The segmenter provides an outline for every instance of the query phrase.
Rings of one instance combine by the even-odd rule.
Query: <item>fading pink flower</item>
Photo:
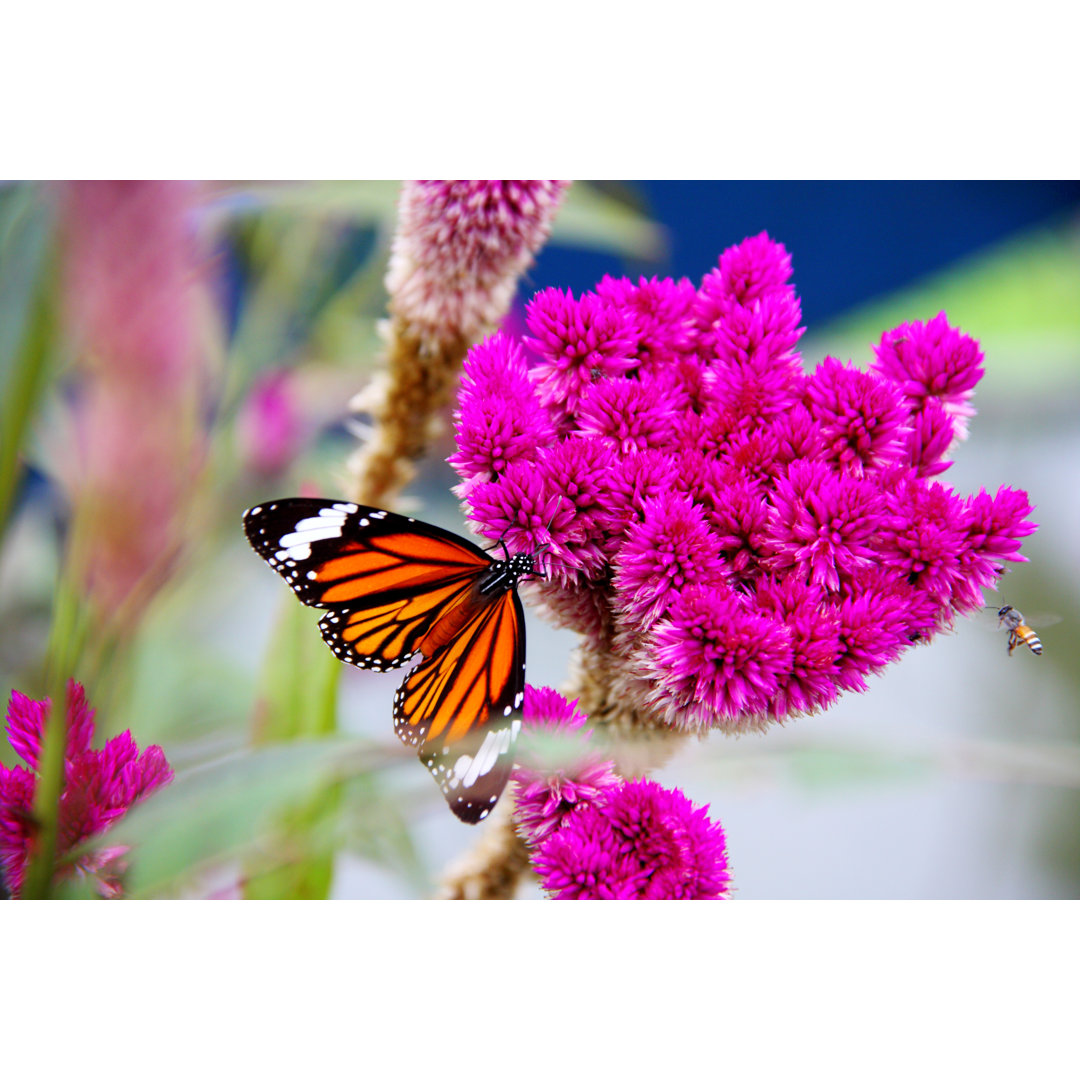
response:
[[[70,182],[61,188],[60,208],[64,239],[65,314],[77,361],[66,443],[54,449],[57,471],[73,505],[79,542],[70,552],[76,575],[102,612],[123,611],[127,627],[167,576],[187,537],[191,502],[204,460],[205,436],[201,410],[207,359],[203,341],[207,305],[204,264],[191,223],[199,188],[186,182]]]
[[[108,830],[132,805],[172,780],[173,774],[159,746],[150,746],[141,753],[127,730],[107,742],[103,750],[95,751],[90,746],[94,732],[93,711],[89,708],[82,686],[72,680],[68,686],[64,787],[60,798],[57,843],[58,877],[73,871],[96,875],[105,895],[117,895],[115,875],[122,849],[93,852],[65,862],[64,857],[87,840]],[[38,757],[51,701],[34,701],[13,690],[7,712],[7,728],[10,744],[29,767],[0,768],[0,865],[9,890],[18,895],[36,836],[33,813]]]
[[[717,899],[727,897],[731,883],[724,832],[720,824],[708,818],[708,807],[696,808],[683,793],[644,779],[625,782],[602,800],[593,802],[565,816],[562,826],[548,835],[540,844],[533,859],[542,885],[556,899]]]
[[[508,309],[519,277],[548,237],[553,220],[569,182],[536,180],[506,181],[491,180],[459,181],[424,180],[404,182],[399,201],[399,222],[386,279],[393,312],[423,335],[443,340],[449,337],[475,338],[487,328],[496,325]]]

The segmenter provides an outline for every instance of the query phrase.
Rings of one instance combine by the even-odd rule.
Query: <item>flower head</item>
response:
[[[708,818],[708,807],[696,808],[682,792],[645,779],[625,782],[604,797],[566,815],[561,826],[539,844],[533,861],[544,888],[556,899],[714,899],[726,897],[731,883],[723,827]]]
[[[547,543],[547,579],[527,586],[550,616],[583,634],[605,696],[605,720],[634,726],[737,731],[826,707],[845,689],[862,690],[868,677],[977,606],[1034,527],[1025,494],[1007,489],[966,499],[932,479],[948,467],[947,453],[971,411],[969,400],[982,368],[978,344],[939,317],[886,333],[868,371],[830,357],[806,374],[796,346],[803,331],[787,250],[763,233],[726,250],[692,297],[686,281],[606,279],[580,298],[553,288],[533,298],[526,343],[539,357],[529,370],[532,407],[544,411],[552,425],[537,446],[523,437],[502,474],[489,466],[466,496],[477,530],[523,551]],[[494,400],[466,419],[474,395],[500,398],[510,377],[521,391],[520,362],[503,346],[474,348],[477,363],[494,365],[489,390],[463,389],[459,446],[492,445],[493,416],[508,417],[507,406]]]
[[[104,750],[93,750],[94,712],[89,708],[82,686],[72,680],[68,688],[64,786],[60,800],[57,855],[59,859],[85,841],[108,830],[133,805],[174,777],[160,747],[151,745],[140,754],[129,731],[107,741]],[[9,743],[27,765],[7,769],[0,763],[0,865],[9,890],[16,895],[20,889],[35,836],[32,811],[37,779],[36,775],[45,722],[51,707],[49,699],[35,701],[13,690],[6,715]],[[65,870],[96,874],[104,893],[115,896],[118,884],[104,870],[122,851],[113,849],[81,856]]]
[[[561,404],[572,411],[594,381],[628,372],[634,368],[637,337],[633,321],[627,313],[610,305],[594,294],[586,294],[575,300],[570,289],[564,294],[556,288],[549,288],[538,294],[527,307],[527,324],[532,336],[525,341],[542,359],[531,369],[541,403],[549,406]]]
[[[655,627],[651,646],[641,658],[641,674],[655,683],[651,698],[668,710],[669,722],[679,727],[703,729],[713,724],[731,730],[757,725],[792,669],[793,654],[790,633],[783,622],[752,609],[728,589],[696,585],[680,595],[666,618]]]
[[[904,324],[884,334],[876,350],[874,369],[897,383],[911,407],[916,410],[926,399],[937,399],[954,420],[956,438],[967,438],[967,421],[975,412],[969,401],[983,373],[983,355],[976,341],[948,324],[945,312],[925,323],[916,321]]]
[[[290,465],[297,453],[305,429],[297,405],[291,372],[287,370],[275,370],[264,374],[257,378],[237,417],[237,436],[242,456],[248,468],[259,476],[272,477],[281,473]]]
[[[568,181],[456,181],[422,180],[403,184],[399,204],[399,223],[386,280],[393,312],[422,333],[438,338],[452,336],[473,339],[486,327],[496,325],[509,306],[518,276],[532,261],[533,255],[545,243]]]
[[[556,829],[569,813],[597,799],[620,782],[609,762],[587,746],[592,732],[582,730],[587,718],[553,689],[526,686],[523,711],[523,727],[514,777],[517,783],[515,819],[529,843],[538,843]]]

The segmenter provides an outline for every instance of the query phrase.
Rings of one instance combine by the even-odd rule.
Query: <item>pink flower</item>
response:
[[[299,450],[304,433],[304,425],[297,405],[292,374],[289,370],[274,370],[257,377],[237,417],[237,436],[242,457],[250,470],[264,477],[274,477],[283,472],[292,462]]]
[[[496,479],[517,459],[534,457],[541,447],[548,445],[555,439],[555,429],[551,419],[534,398],[521,346],[500,332],[487,339],[471,352],[465,363],[455,423],[458,449],[448,460],[468,484]]]
[[[527,552],[547,542],[547,579],[527,587],[556,621],[586,634],[588,654],[603,658],[601,677],[633,724],[740,730],[826,706],[844,689],[862,689],[868,676],[980,604],[1034,525],[1023,493],[964,498],[932,480],[948,466],[947,450],[971,411],[969,400],[982,368],[977,344],[939,318],[886,333],[870,371],[830,358],[805,375],[797,348],[802,320],[787,251],[763,233],[725,251],[692,298],[686,281],[605,279],[579,299],[557,289],[544,291],[530,305],[528,346],[538,353],[528,407],[543,410],[552,424],[545,442],[522,437],[506,470],[465,494],[478,531]],[[497,366],[486,389],[466,388],[461,397],[460,457],[482,444],[490,460],[506,460],[519,430],[504,399],[522,392],[519,359],[481,345],[472,352],[478,363]],[[465,408],[485,393],[488,401],[466,420]]]
[[[617,309],[627,313],[636,332],[636,358],[641,369],[647,371],[661,370],[695,352],[694,311],[697,295],[694,285],[686,278],[677,282],[667,279],[641,277],[636,286],[627,278],[616,279],[606,275],[596,286],[596,294]]]
[[[560,828],[550,833],[539,845],[533,860],[543,886],[556,899],[715,899],[727,897],[731,883],[723,828],[708,818],[708,807],[696,808],[683,793],[644,779],[625,782],[613,791],[566,815]]]
[[[523,722],[514,774],[517,783],[515,819],[530,844],[538,843],[556,829],[570,812],[595,800],[620,783],[609,762],[588,747],[591,731],[582,731],[587,718],[553,689],[526,686],[523,713]]]
[[[537,294],[527,307],[527,324],[532,336],[525,341],[542,359],[531,369],[540,401],[545,405],[573,411],[590,386],[598,379],[625,374],[634,368],[637,337],[633,320],[628,313],[611,306],[594,294],[585,294],[575,301],[570,290],[563,294],[559,289],[549,288]]]
[[[647,629],[688,586],[695,584],[719,584],[724,580],[725,570],[717,538],[709,529],[701,509],[680,493],[668,493],[645,502],[643,522],[630,526],[615,565],[616,606],[625,622]]]
[[[496,325],[510,305],[518,277],[531,263],[534,255],[544,243],[569,181],[456,181],[424,180],[403,183],[399,204],[399,223],[386,280],[393,312],[423,334],[441,340],[456,336],[474,340],[485,328]]]
[[[95,714],[88,706],[82,686],[72,680],[68,686],[64,785],[60,801],[57,852],[60,875],[73,871],[97,875],[100,889],[107,895],[117,895],[119,886],[113,873],[122,849],[110,849],[78,857],[74,862],[63,863],[63,856],[92,837],[107,831],[130,807],[172,779],[173,774],[160,747],[152,745],[140,753],[128,730],[109,740],[101,751],[91,749]],[[51,707],[49,699],[37,702],[13,690],[7,713],[8,742],[27,765],[7,769],[0,763],[0,866],[9,891],[18,895],[35,838],[33,809],[38,763],[45,722]]]
[[[783,622],[755,611],[728,589],[693,585],[680,595],[671,607],[668,616],[654,627],[652,642],[640,661],[641,675],[652,683],[651,700],[668,711],[668,721],[677,727],[703,729],[713,724],[731,730],[757,725],[793,669],[792,636]]]
[[[808,581],[834,591],[839,589],[841,575],[850,576],[870,566],[875,553],[872,543],[883,523],[884,499],[872,485],[832,471],[822,462],[797,461],[792,463],[786,476],[777,481],[772,497],[773,506],[764,544],[767,554],[766,563],[773,572],[789,571]]]
[[[805,398],[811,416],[818,422],[828,457],[846,471],[857,477],[898,464],[905,455],[908,432],[908,410],[898,390],[890,383],[828,357],[805,382]]]
[[[70,559],[80,580],[100,611],[113,613],[122,608],[126,628],[165,579],[187,537],[191,503],[206,450],[201,415],[206,359],[204,262],[191,221],[199,189],[184,182],[131,181],[69,182],[61,188],[61,215],[65,239],[63,275],[66,322],[81,374],[69,397],[71,421],[65,444],[55,449],[56,466],[79,521]]]
[[[969,402],[983,373],[983,355],[976,341],[948,324],[945,313],[941,312],[927,323],[917,322],[906,323],[884,334],[876,350],[874,370],[896,382],[913,410],[918,410],[927,399],[937,399],[954,420],[956,438],[963,439],[967,437],[967,421],[975,412]]]

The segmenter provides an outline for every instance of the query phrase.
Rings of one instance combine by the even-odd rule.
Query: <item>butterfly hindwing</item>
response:
[[[245,532],[256,551],[287,581],[302,603],[327,610],[319,625],[325,641],[339,659],[368,669],[387,670],[408,662],[443,615],[467,598],[477,577],[493,562],[479,547],[445,530],[376,508],[335,500],[292,498],[254,507],[244,515]]]
[[[524,614],[517,593],[511,588],[477,610],[450,642],[408,674],[394,699],[395,730],[404,742],[418,747],[419,755],[435,778],[452,810],[462,820],[473,824],[487,816],[508,781],[513,763],[513,747],[519,727],[525,680]]]

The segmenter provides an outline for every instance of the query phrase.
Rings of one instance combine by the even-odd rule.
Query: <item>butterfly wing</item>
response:
[[[452,639],[408,674],[396,695],[394,706],[395,730],[404,742],[418,747],[418,754],[437,781],[451,809],[464,822],[475,823],[488,816],[509,779],[513,763],[513,747],[519,728],[525,681],[525,640],[523,608],[514,588],[479,606]]]
[[[244,514],[245,533],[257,553],[283,577],[303,604],[327,610],[319,625],[324,639],[338,658],[363,668],[387,670],[408,662],[420,649],[420,644],[446,614],[470,598],[477,578],[493,563],[489,556],[474,544],[440,528],[376,508],[335,500],[294,498],[258,505]]]

